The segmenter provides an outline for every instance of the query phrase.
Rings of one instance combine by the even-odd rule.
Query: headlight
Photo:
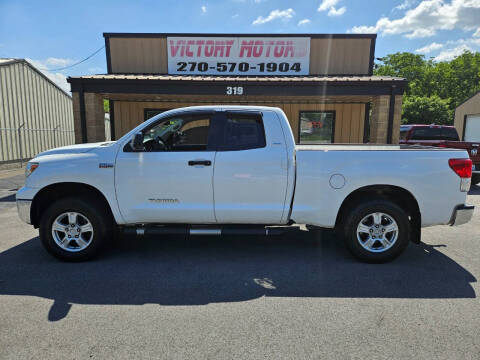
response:
[[[39,164],[40,163],[32,162],[28,162],[25,169],[25,177],[28,177],[30,175],[38,168]]]

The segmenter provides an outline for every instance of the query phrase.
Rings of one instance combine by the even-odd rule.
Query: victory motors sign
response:
[[[168,53],[168,73],[173,74],[244,75],[309,75],[310,38],[306,37],[267,37],[263,38],[255,37],[167,37]]]

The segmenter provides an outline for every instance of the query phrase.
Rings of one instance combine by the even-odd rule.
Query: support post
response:
[[[86,115],[85,104],[85,99],[83,90],[82,88],[79,92],[79,97],[80,113],[81,133],[81,142],[83,143],[87,143],[88,139],[87,134]]]
[[[391,91],[389,102],[388,124],[387,137],[387,144],[392,144],[393,132],[394,115],[395,105],[395,95],[394,93],[396,86],[392,84]]]
[[[114,100],[109,100],[110,121],[110,129],[111,139],[112,141],[116,140],[115,133],[115,123]]]

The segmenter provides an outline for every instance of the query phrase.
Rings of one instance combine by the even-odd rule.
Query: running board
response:
[[[208,236],[231,236],[240,235],[263,236],[275,236],[284,234],[293,231],[298,231],[299,227],[295,226],[263,226],[253,227],[249,226],[241,227],[230,226],[220,227],[206,227],[184,226],[164,226],[147,225],[143,226],[129,226],[123,227],[123,234],[140,237],[145,236],[174,235]]]

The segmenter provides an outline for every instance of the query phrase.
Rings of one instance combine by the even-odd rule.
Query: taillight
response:
[[[461,178],[471,178],[472,174],[472,160],[463,158],[464,159],[449,159],[449,165],[456,174]]]
[[[449,159],[449,165],[456,174],[461,178],[460,185],[460,192],[468,192],[470,188],[471,184],[472,168],[472,163],[471,159]]]

